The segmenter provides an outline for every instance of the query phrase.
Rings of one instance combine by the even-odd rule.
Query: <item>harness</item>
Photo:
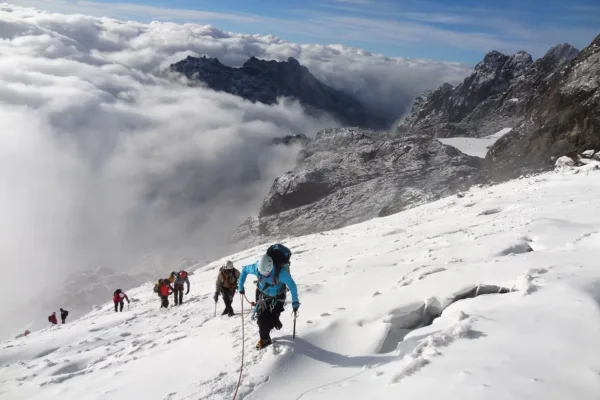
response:
[[[273,284],[268,281],[266,277],[259,277],[259,283],[261,280],[264,282],[264,286],[261,291],[259,287],[259,294],[258,299],[253,312],[252,319],[254,320],[258,314],[260,314],[265,311],[272,312],[281,302],[282,306],[285,302],[285,287],[284,285],[275,297],[267,295],[265,292],[269,287],[278,285],[278,283]]]

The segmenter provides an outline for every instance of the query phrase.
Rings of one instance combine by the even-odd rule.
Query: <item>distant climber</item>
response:
[[[60,307],[61,316],[61,320],[62,324],[65,324],[66,320],[67,317],[69,313],[68,311],[61,308]]]
[[[57,321],[56,312],[54,312],[48,317],[48,321],[52,324],[57,324]]]
[[[216,304],[218,301],[219,293],[221,294],[225,305],[225,308],[221,315],[233,316],[234,312],[231,303],[237,289],[238,280],[240,276],[240,271],[234,268],[233,262],[228,260],[225,265],[220,268],[219,271],[216,282],[216,288],[214,298]]]
[[[128,304],[130,304],[128,297],[121,289],[116,289],[113,295],[114,308],[115,312],[117,312],[119,306],[119,311],[122,312],[123,310],[124,304],[124,300],[127,300]]]
[[[190,283],[187,271],[181,270],[178,272],[173,271],[170,276],[169,281],[173,284],[174,306],[183,304],[183,297],[184,283],[188,284],[187,285],[187,290],[185,294],[189,294],[190,288]]]
[[[256,346],[257,350],[272,344],[270,333],[273,328],[280,330],[283,325],[278,317],[284,309],[286,286],[290,289],[292,300],[292,307],[295,314],[300,306],[296,284],[289,272],[289,268],[291,252],[288,248],[279,244],[269,246],[266,253],[255,263],[243,267],[238,283],[239,294],[244,295],[244,284],[248,274],[257,275],[259,296],[256,306],[257,317],[260,339]]]
[[[160,279],[157,282],[154,287],[154,292],[158,294],[161,299],[161,308],[168,308],[169,304],[169,297],[173,292],[173,288],[170,284],[170,278]]]

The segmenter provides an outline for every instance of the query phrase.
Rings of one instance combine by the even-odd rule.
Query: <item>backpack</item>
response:
[[[290,249],[285,246],[281,244],[275,244],[268,247],[266,254],[273,259],[275,270],[275,281],[278,282],[278,276],[282,269],[287,269],[291,274],[290,267],[291,262],[290,260],[292,253]]]
[[[231,289],[235,289],[237,287],[237,283],[238,279],[236,276],[236,270],[234,269],[225,269],[221,268],[220,272],[222,280],[224,286]]]
[[[163,282],[163,279],[159,279],[157,283],[155,284],[154,289],[153,288],[154,293],[159,293],[159,289]]]

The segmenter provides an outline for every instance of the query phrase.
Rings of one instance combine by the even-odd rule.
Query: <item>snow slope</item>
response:
[[[489,148],[500,138],[512,130],[512,128],[505,128],[494,134],[479,138],[463,137],[438,138],[439,141],[446,145],[453,146],[465,154],[477,157],[484,158]]]
[[[490,187],[474,188],[462,197],[454,196],[394,215],[337,230],[284,241],[294,251],[292,272],[299,286],[301,305],[296,339],[292,341],[290,307],[282,314],[283,330],[273,332],[276,344],[261,352],[254,349],[258,327],[246,316],[243,343],[241,317],[220,317],[221,303],[216,319],[211,298],[218,261],[200,269],[191,276],[192,288],[184,306],[161,311],[149,283],[128,293],[135,300],[130,310],[115,315],[109,304],[69,324],[33,332],[30,336],[0,343],[0,399],[231,399],[236,386],[243,347],[245,354],[240,399],[449,399],[597,399],[600,392],[600,241],[600,173],[588,168],[581,170],[566,169]],[[252,260],[264,249],[260,246],[231,256],[238,267]],[[480,296],[452,301],[470,291]],[[254,291],[251,278],[245,283],[248,294]],[[240,310],[240,298],[235,296],[235,309]]]

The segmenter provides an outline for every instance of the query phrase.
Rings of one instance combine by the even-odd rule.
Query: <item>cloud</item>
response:
[[[245,35],[223,32],[213,27],[191,24],[126,22],[82,15],[63,15],[4,5],[0,6],[0,176],[0,272],[25,284],[10,285],[1,292],[2,319],[13,321],[0,336],[37,317],[33,327],[45,324],[43,316],[64,305],[49,297],[35,303],[27,302],[44,294],[86,289],[63,286],[74,274],[105,266],[124,273],[165,273],[177,267],[181,258],[206,259],[231,251],[225,244],[230,233],[243,219],[256,213],[274,178],[293,166],[297,150],[264,145],[271,137],[300,132],[312,134],[318,129],[338,124],[334,120],[309,118],[300,105],[287,99],[274,106],[250,103],[232,95],[186,85],[184,79],[165,72],[169,64],[190,55],[216,56],[229,65],[240,65],[250,56],[281,60],[293,55],[329,84],[359,95],[368,104],[398,114],[403,111],[413,95],[448,78],[456,79],[467,72],[461,65],[390,58],[339,45],[325,46],[293,44],[272,36]],[[109,292],[105,298],[90,299],[65,306],[83,311],[90,301],[103,302],[111,297]],[[164,261],[153,270],[145,262],[150,256]]]

